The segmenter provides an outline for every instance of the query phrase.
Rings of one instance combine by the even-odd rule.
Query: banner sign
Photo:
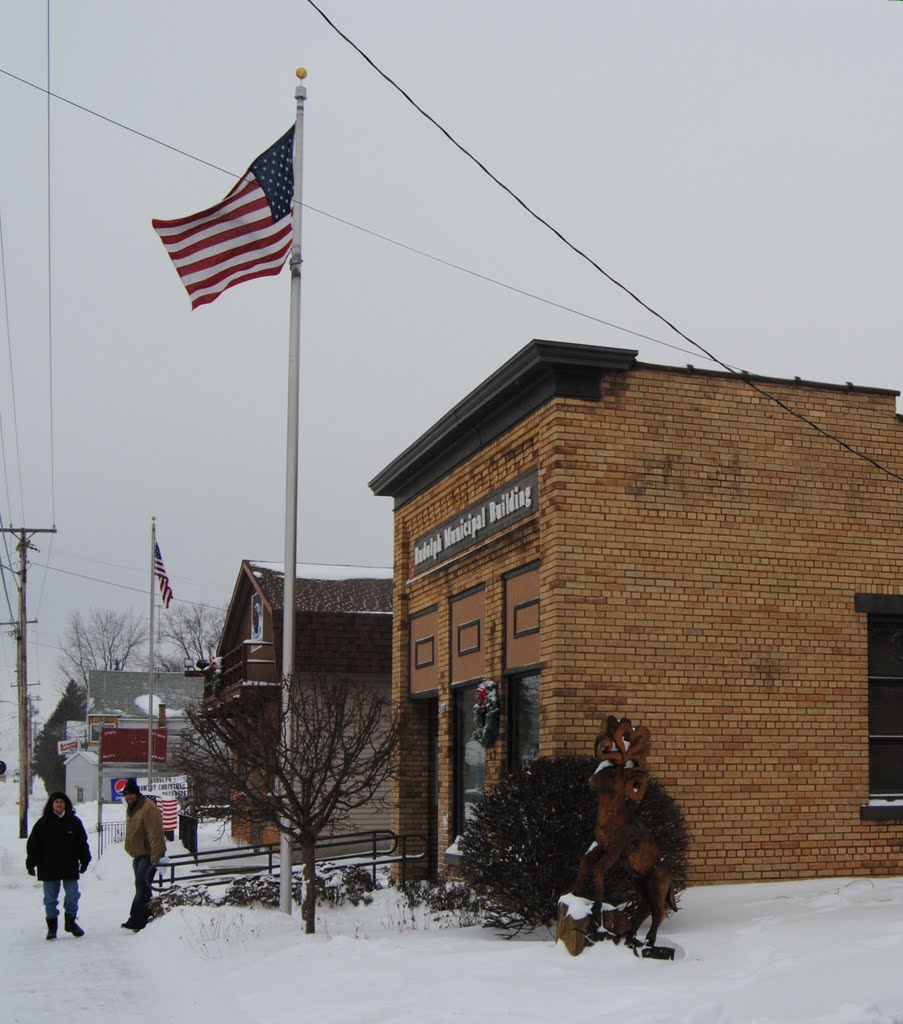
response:
[[[183,799],[187,798],[188,792],[188,784],[186,776],[171,776],[169,777],[155,777],[150,791],[157,796],[161,798],[171,799]]]
[[[80,746],[78,739],[69,739],[65,740],[57,741],[57,752],[61,755],[79,750]]]
[[[472,547],[511,525],[535,513],[539,509],[538,474],[534,468],[493,492],[483,500],[454,515],[427,533],[415,538],[413,546],[413,565],[415,574],[422,572],[447,559]]]

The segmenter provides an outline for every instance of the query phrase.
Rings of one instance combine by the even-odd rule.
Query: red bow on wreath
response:
[[[485,747],[490,746],[498,736],[499,728],[499,703],[494,682],[489,679],[477,686],[476,695],[477,700],[474,705],[474,721],[475,727],[471,737]]]

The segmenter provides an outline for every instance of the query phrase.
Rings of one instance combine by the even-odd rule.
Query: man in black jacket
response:
[[[59,891],[62,882],[64,890],[64,907],[65,929],[75,937],[80,937],[85,933],[76,922],[77,911],[80,895],[78,883],[79,874],[86,872],[91,856],[86,832],[82,823],[75,813],[69,797],[64,792],[55,792],[50,795],[41,817],[34,826],[26,843],[26,868],[29,874],[36,875],[43,883],[43,894],[48,941],[57,937]]]

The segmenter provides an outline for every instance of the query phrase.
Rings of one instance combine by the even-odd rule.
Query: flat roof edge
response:
[[[459,402],[372,479],[367,486],[378,496],[397,496],[405,489],[403,483],[436,459],[440,451],[449,448],[470,432],[472,424],[487,411],[510,399],[514,391],[525,391],[532,385],[535,394],[512,409],[505,428],[512,426],[555,394],[573,394],[573,388],[581,389],[581,384],[574,378],[589,375],[597,377],[604,371],[624,371],[634,367],[637,351],[633,350],[537,339],[533,339]],[[536,387],[539,381],[548,374],[557,374],[560,378],[548,384],[545,390]]]
[[[787,378],[760,375],[742,371],[734,373],[726,370],[702,368],[689,364],[682,366],[641,362],[636,362],[633,368],[666,372],[691,376],[703,376],[771,384],[798,386],[817,389],[881,395],[899,397],[901,393],[899,390],[860,385],[848,381],[841,384],[810,380],[799,377]]]

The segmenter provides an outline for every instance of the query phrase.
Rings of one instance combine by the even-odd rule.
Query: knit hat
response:
[[[125,784],[122,790],[122,795],[133,794],[140,795],[140,789],[135,779],[128,779]]]

